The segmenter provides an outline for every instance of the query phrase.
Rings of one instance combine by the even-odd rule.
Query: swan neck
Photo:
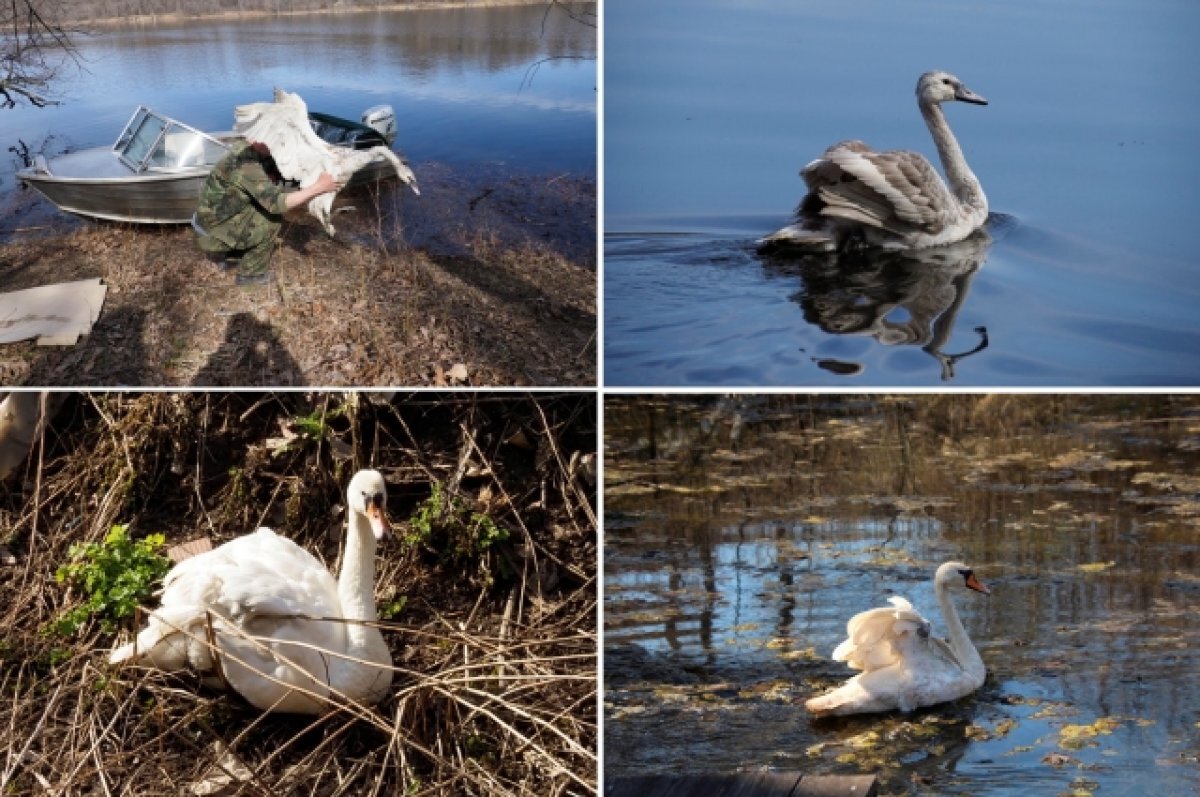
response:
[[[922,101],[919,106],[935,144],[952,193],[961,201],[969,205],[986,207],[986,202],[979,182],[967,164],[963,153],[946,120],[940,104]]]
[[[948,629],[950,646],[955,655],[967,670],[983,670],[983,664],[962,623],[945,584],[940,580],[935,583],[936,597]]]
[[[368,522],[361,512],[351,510],[342,567],[338,580],[338,593],[344,618],[352,620],[373,621],[377,619],[374,592],[375,563],[375,539]],[[353,646],[365,641],[367,627],[355,624],[347,624],[347,634]]]

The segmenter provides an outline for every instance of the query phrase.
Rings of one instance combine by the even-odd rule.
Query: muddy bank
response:
[[[272,265],[277,279],[269,288],[242,289],[197,250],[191,229],[138,227],[82,221],[65,216],[30,191],[18,192],[0,212],[5,219],[0,246],[0,283],[12,290],[99,276],[110,287],[105,307],[91,335],[72,347],[52,348],[23,343],[0,347],[0,383],[11,385],[587,385],[595,383],[596,204],[594,180],[573,175],[522,176],[501,171],[466,174],[436,163],[420,166],[422,196],[415,197],[391,183],[341,194],[336,205],[337,237],[330,239],[307,215],[290,216]]]

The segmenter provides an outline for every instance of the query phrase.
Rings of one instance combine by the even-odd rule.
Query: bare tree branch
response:
[[[596,15],[596,11],[577,11],[569,5],[558,0],[550,0],[546,7],[543,15],[541,36],[545,36],[545,30],[546,20],[553,9],[558,8],[568,15],[569,18],[579,23],[593,28],[598,27]]]
[[[51,12],[57,10],[51,0],[10,0],[0,6],[0,29],[7,32],[0,36],[0,108],[13,108],[22,100],[37,108],[56,103],[51,94],[51,86],[61,75],[63,68],[69,64],[78,65],[79,60],[68,31],[57,22]]]
[[[558,8],[573,21],[594,28],[598,27],[596,11],[577,10],[570,5],[559,0],[550,0],[546,5],[542,16],[540,36],[544,39],[546,35],[546,27],[548,18],[552,10]],[[551,55],[537,60],[527,67],[520,83],[520,90],[530,87],[541,65],[556,60],[595,60],[595,56],[573,55]]]

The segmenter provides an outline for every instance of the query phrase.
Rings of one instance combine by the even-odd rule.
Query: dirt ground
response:
[[[0,656],[0,790],[3,794],[274,795],[595,795],[597,775],[597,526],[595,512],[596,397],[592,393],[440,392],[383,395],[286,391],[275,393],[193,391],[60,395],[59,407],[23,465],[0,485]],[[389,695],[369,709],[340,703],[320,717],[265,713],[190,674],[168,675],[135,665],[110,666],[106,652],[128,639],[140,621],[128,617],[107,629],[96,615],[73,634],[56,629],[55,620],[83,602],[88,586],[55,580],[76,543],[99,543],[115,524],[127,524],[133,539],[161,533],[170,547],[205,535],[216,545],[269,525],[336,570],[344,536],[345,488],[354,469],[376,467],[385,477],[392,532],[376,553],[375,595],[395,670]]]
[[[61,213],[30,189],[14,193],[0,209],[0,285],[8,291],[99,276],[109,287],[105,306],[90,335],[71,347],[39,347],[30,342],[0,346],[0,384],[51,386],[338,386],[554,386],[596,384],[596,193],[594,179],[572,175],[524,176],[498,167],[468,172],[441,164],[416,164],[422,194],[415,197],[395,181],[341,193],[335,205],[336,236],[330,239],[307,214],[290,215],[272,263],[276,279],[270,287],[242,288],[197,249],[190,228],[134,226],[81,221]]]

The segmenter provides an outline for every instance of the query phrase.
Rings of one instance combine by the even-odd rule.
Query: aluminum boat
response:
[[[92,148],[49,158],[37,154],[33,164],[17,172],[17,179],[36,189],[64,212],[97,219],[150,224],[188,224],[198,207],[199,197],[209,172],[239,137],[231,132],[207,133],[140,105],[111,147]],[[368,108],[361,123],[315,112],[309,115],[314,131],[328,143],[361,150],[382,144],[390,146],[395,136],[395,115],[389,105]],[[350,182],[351,186],[396,175],[389,163],[374,163],[357,173]]]

